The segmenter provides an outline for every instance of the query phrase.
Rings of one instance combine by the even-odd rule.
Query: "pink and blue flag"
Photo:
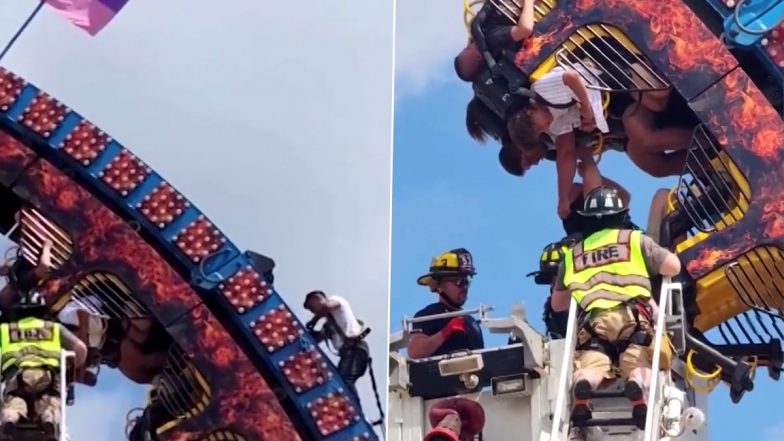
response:
[[[120,11],[130,0],[45,0],[47,4],[76,26],[83,29],[92,36],[97,35]]]

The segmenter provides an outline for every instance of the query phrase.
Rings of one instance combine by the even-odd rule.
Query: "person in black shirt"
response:
[[[490,2],[485,2],[472,23],[472,37],[476,38],[477,31],[482,33],[490,51],[497,60],[503,50],[518,50],[523,41],[529,38],[533,34],[534,20],[534,0],[523,0],[521,11],[516,22],[512,22],[508,17],[498,10],[495,5]]]
[[[534,24],[534,0],[523,0],[522,10],[515,23],[503,14],[490,2],[485,2],[471,23],[471,37],[467,46],[454,58],[454,68],[457,75],[463,81],[472,82],[485,64],[482,52],[488,51],[496,61],[505,50],[514,51],[520,48],[521,44],[532,35]]]
[[[416,282],[422,286],[428,286],[431,291],[438,294],[439,301],[426,306],[415,314],[417,318],[460,310],[466,301],[471,279],[476,273],[470,252],[463,248],[459,248],[443,253],[432,260],[429,273],[420,277]],[[408,356],[412,359],[443,355],[456,351],[484,349],[483,337],[479,322],[469,315],[450,318],[445,318],[416,323],[412,327],[411,335],[408,345]]]

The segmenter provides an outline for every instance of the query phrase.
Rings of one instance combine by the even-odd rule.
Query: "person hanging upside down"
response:
[[[565,219],[571,211],[569,193],[577,171],[577,162],[595,163],[591,149],[586,146],[578,147],[574,129],[579,129],[585,132],[592,132],[597,128],[603,133],[609,133],[609,126],[603,114],[601,94],[598,90],[588,89],[582,75],[577,70],[567,70],[557,67],[540,78],[531,85],[531,90],[554,105],[566,105],[576,99],[577,103],[565,108],[556,108],[537,103],[530,103],[512,115],[506,125],[511,139],[520,148],[527,150],[540,148],[540,136],[544,134],[550,137],[555,145],[558,188],[557,213],[561,219]]]
[[[521,12],[516,23],[512,23],[490,2],[485,2],[480,10],[471,22],[471,37],[467,46],[454,58],[454,68],[457,75],[462,81],[471,82],[486,64],[481,52],[486,50],[497,60],[504,50],[515,51],[533,34],[534,21],[533,6],[534,0],[523,0]]]
[[[632,417],[638,426],[644,429],[647,407],[643,392],[649,383],[652,370],[650,349],[658,307],[652,297],[650,276],[658,274],[671,278],[680,272],[681,264],[677,255],[659,246],[642,232],[626,229],[622,226],[627,222],[628,210],[615,190],[601,187],[587,196],[582,215],[590,217],[593,227],[583,240],[567,251],[559,268],[551,303],[554,312],[568,310],[571,298],[576,301],[581,312],[577,318],[578,330],[575,351],[575,368],[573,380],[572,420],[585,420],[592,418],[588,399],[604,382],[615,380],[614,366],[618,367],[626,396],[632,403]]]
[[[688,150],[691,143],[693,131],[699,122],[684,99],[679,94],[672,94],[672,87],[662,90],[647,91],[640,94],[631,93],[636,102],[625,108],[622,119],[627,138],[626,152],[631,161],[639,168],[653,177],[679,176],[683,171],[686,163]],[[660,88],[664,86],[636,62],[632,67],[631,76],[635,84],[642,88]]]
[[[565,235],[573,235],[584,231],[585,218],[577,213],[583,206],[586,195],[601,185],[616,189],[625,205],[629,206],[631,198],[630,194],[623,186],[611,179],[601,175],[594,161],[578,162],[577,173],[582,179],[582,183],[573,182],[569,189],[569,214],[562,221]],[[538,164],[544,156],[541,149],[527,150],[518,149],[510,142],[505,142],[499,154],[499,161],[504,170],[511,175],[522,177],[530,167]],[[630,228],[637,229],[637,227],[630,223]]]

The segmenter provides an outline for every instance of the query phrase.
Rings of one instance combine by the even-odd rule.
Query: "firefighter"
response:
[[[313,318],[305,325],[317,341],[329,340],[339,356],[338,371],[343,379],[356,395],[357,393],[355,382],[367,372],[370,360],[369,348],[364,338],[369,331],[355,316],[347,300],[343,297],[332,295],[327,295],[322,291],[317,290],[307,293],[303,306],[314,314]],[[323,318],[326,322],[319,331],[315,329],[316,324]]]
[[[62,348],[75,352],[74,371],[79,370],[85,363],[87,356],[87,347],[81,340],[61,324],[41,319],[46,313],[47,309],[45,301],[38,293],[23,293],[20,299],[11,308],[8,322],[0,324],[0,361],[3,379],[6,385],[2,414],[4,431],[8,434],[9,428],[21,420],[37,420],[30,417],[27,402],[34,404],[34,413],[42,424],[42,429],[53,438],[57,438],[61,415],[60,388],[67,386],[60,384],[60,370],[67,368],[60,365]]]
[[[476,275],[471,253],[466,248],[458,248],[440,254],[432,259],[429,272],[418,278],[417,283],[429,288],[431,292],[438,294],[438,301],[428,305],[414,314],[415,318],[459,311],[467,299],[472,277]],[[407,350],[409,357],[413,359],[444,355],[455,351],[483,349],[484,345],[482,332],[478,322],[469,315],[447,318],[440,318],[413,324]]]
[[[554,311],[568,311],[571,296],[579,306],[573,387],[572,420],[587,420],[591,418],[589,397],[605,381],[615,380],[613,366],[617,364],[627,397],[632,403],[632,416],[637,426],[643,429],[647,407],[643,393],[649,382],[652,369],[650,348],[657,309],[651,293],[651,275],[671,277],[680,273],[681,265],[677,255],[660,246],[639,231],[626,229],[628,210],[616,190],[600,186],[586,197],[584,208],[579,214],[588,217],[585,239],[566,252],[556,278],[551,304]]]
[[[565,238],[558,242],[548,244],[543,250],[540,256],[539,263],[539,270],[525,275],[528,277],[534,277],[534,283],[538,285],[548,285],[550,288],[550,294],[546,300],[544,307],[543,320],[546,328],[546,332],[549,337],[553,339],[560,339],[565,338],[568,318],[568,311],[564,311],[554,312],[551,306],[551,298],[555,281],[559,266],[568,248],[574,244],[579,236],[572,235]]]

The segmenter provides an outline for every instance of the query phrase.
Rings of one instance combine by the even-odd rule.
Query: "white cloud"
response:
[[[328,0],[292,6],[287,2],[236,1],[221,7],[194,7],[188,0],[172,0],[164,2],[132,2],[97,38],[91,38],[45,8],[2,64],[27,78],[103,128],[156,169],[209,216],[238,246],[268,255],[277,261],[276,285],[294,310],[301,314],[301,295],[315,287],[347,297],[358,316],[374,327],[369,338],[385,403],[389,250],[392,71],[392,4],[387,0]],[[0,41],[9,38],[34,5],[25,1],[0,3]],[[361,379],[359,389],[369,417],[377,415],[369,380]],[[123,428],[115,427],[111,436],[117,438]]]
[[[763,441],[780,441],[784,439],[784,423],[779,423],[762,429],[762,433],[763,435],[761,439]]]
[[[464,26],[462,2],[451,0],[397,0],[395,64],[396,78],[395,92],[397,96],[417,94],[446,81],[456,81],[451,65],[455,56],[465,46],[468,36]]]

